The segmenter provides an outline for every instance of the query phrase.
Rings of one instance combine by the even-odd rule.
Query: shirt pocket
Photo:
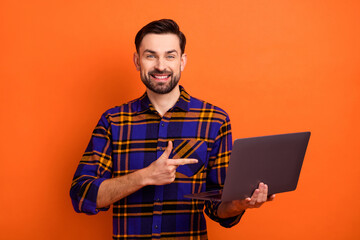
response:
[[[173,159],[186,158],[190,158],[197,159],[199,163],[180,165],[176,170],[177,172],[186,175],[187,177],[191,177],[199,172],[205,164],[207,159],[207,144],[205,141],[201,141],[194,139],[188,139],[186,140],[174,140],[173,143],[174,147],[172,153],[170,154],[170,158]]]

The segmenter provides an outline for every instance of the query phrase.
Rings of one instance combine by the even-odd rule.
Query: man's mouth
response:
[[[156,79],[157,80],[166,80],[171,77],[171,74],[150,74],[151,77]]]

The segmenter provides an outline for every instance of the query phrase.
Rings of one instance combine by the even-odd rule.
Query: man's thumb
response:
[[[168,144],[163,154],[161,155],[166,158],[167,158],[169,157],[171,153],[173,148],[173,144],[172,141],[168,141]]]

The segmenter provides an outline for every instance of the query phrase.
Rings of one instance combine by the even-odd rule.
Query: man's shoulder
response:
[[[223,109],[219,107],[218,106],[201,99],[191,96],[190,103],[189,111],[193,111],[207,113],[212,113],[216,115],[216,116],[225,120],[229,120],[229,116],[227,112]]]
[[[117,105],[105,111],[103,115],[108,116],[114,116],[121,115],[125,114],[126,115],[136,112],[136,110],[138,107],[140,103],[139,100],[142,98],[137,98],[130,101],[124,103],[120,105]]]

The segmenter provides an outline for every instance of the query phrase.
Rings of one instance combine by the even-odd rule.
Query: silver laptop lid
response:
[[[269,186],[269,195],[276,193],[291,191],[296,189],[303,161],[310,136],[310,132],[301,132],[299,133],[294,133],[239,139],[235,140],[228,169],[222,196],[222,201],[228,201],[238,199],[243,199],[252,195],[253,191],[257,188],[259,183],[263,182]]]

